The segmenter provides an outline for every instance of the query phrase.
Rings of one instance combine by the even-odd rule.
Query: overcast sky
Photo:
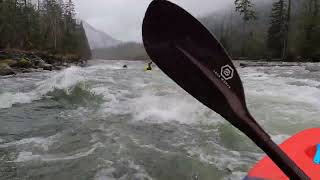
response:
[[[144,14],[147,7],[151,0],[74,0],[75,3],[78,17],[84,20],[96,28],[105,32],[117,39],[125,41],[141,41],[141,26]],[[232,4],[233,0],[171,0],[171,2],[174,2],[180,5],[194,15],[197,16],[209,13],[219,9],[223,8]]]

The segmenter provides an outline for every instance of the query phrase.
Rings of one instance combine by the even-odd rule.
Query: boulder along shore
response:
[[[70,67],[71,65],[86,66],[87,60],[83,59],[76,55],[69,54],[65,55],[53,54],[45,52],[39,52],[35,51],[35,52],[15,50],[0,50],[0,76],[14,75],[20,73],[27,73],[37,71],[48,70],[46,71],[60,70],[67,67]]]

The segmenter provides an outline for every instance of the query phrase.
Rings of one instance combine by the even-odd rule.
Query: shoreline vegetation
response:
[[[36,1],[18,0],[2,0],[0,3],[0,75],[8,75],[23,72],[29,72],[36,69],[53,70],[57,70],[69,66],[70,63],[83,65],[85,61],[91,58],[91,52],[84,28],[82,22],[75,18],[75,6],[72,0],[65,1],[57,0],[40,0]]]

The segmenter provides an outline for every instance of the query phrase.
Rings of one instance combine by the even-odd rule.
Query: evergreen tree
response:
[[[284,35],[284,39],[282,51],[282,60],[289,60],[287,59],[288,57],[289,36],[290,31],[291,15],[291,4],[292,4],[291,0],[288,0],[288,2],[286,14],[284,28],[285,28]]]
[[[320,0],[305,0],[305,6],[302,17],[303,21],[303,26],[302,24],[303,30],[303,40],[300,44],[300,48],[301,54],[302,56],[307,57],[313,58],[320,57]]]
[[[254,10],[254,4],[249,0],[235,0],[235,4],[236,8],[235,10],[241,14],[239,15],[243,15],[243,18],[244,22],[248,22],[252,20],[255,20],[256,18],[256,14]]]
[[[85,52],[90,50],[87,46],[86,36],[81,24],[76,22],[75,15],[75,7],[72,0],[70,0],[65,4],[63,0],[38,0],[36,4],[32,4],[30,0],[0,0],[0,49],[5,48],[12,48],[24,50],[32,50],[43,51],[54,54],[72,54],[77,56],[81,56]],[[87,58],[89,53],[86,53]],[[34,3],[37,1],[31,1]]]
[[[254,10],[254,4],[250,1],[252,0],[235,0],[235,11],[241,13],[239,14],[243,16],[242,18],[244,23],[243,24],[243,34],[244,34],[243,38],[243,42],[241,50],[241,56],[248,56],[246,47],[248,46],[247,44],[251,39],[249,38],[253,37],[249,35],[253,33],[252,32],[248,33],[246,31],[246,27],[250,21],[256,20],[256,13]]]
[[[73,2],[71,1],[73,0],[68,0],[68,1],[65,5],[64,15],[65,21],[65,28],[68,34],[69,32],[70,31],[73,26],[74,28],[75,10],[75,6]]]
[[[285,39],[285,34],[286,12],[286,6],[284,0],[280,0],[278,1],[273,3],[273,5],[272,9],[270,26],[268,32],[267,43],[267,47],[271,50],[273,58],[274,57],[281,57]]]

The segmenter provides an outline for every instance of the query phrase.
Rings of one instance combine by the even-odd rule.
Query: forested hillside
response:
[[[72,0],[65,1],[61,0],[39,0],[35,1],[25,0],[0,0],[0,49],[15,49],[27,51],[36,51],[44,52],[48,54],[55,54],[76,56],[87,59],[90,58],[91,54],[88,42],[81,22],[75,19],[75,6]]]
[[[277,0],[271,1],[255,0],[235,0],[235,7],[226,11],[222,10],[213,14],[200,18],[203,23],[214,33],[229,52],[235,59],[241,58],[256,59],[261,59],[293,61],[320,61],[320,0]]]

